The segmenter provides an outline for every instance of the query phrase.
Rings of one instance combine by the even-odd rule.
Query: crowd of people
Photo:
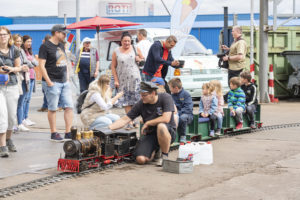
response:
[[[113,130],[121,128],[131,129],[136,127],[139,122],[136,118],[141,117],[141,137],[138,143],[135,154],[137,163],[143,164],[156,159],[158,165],[162,166],[162,161],[168,157],[170,147],[178,134],[180,142],[186,143],[186,128],[193,120],[193,101],[189,93],[183,88],[183,84],[179,78],[173,78],[168,83],[165,79],[169,66],[176,68],[181,64],[173,58],[171,50],[177,43],[176,37],[172,35],[165,40],[148,43],[146,29],[138,30],[138,41],[137,46],[132,44],[132,37],[128,32],[124,32],[121,37],[121,45],[114,50],[111,64],[112,76],[104,75],[99,75],[99,57],[97,49],[93,48],[89,39],[83,40],[83,47],[77,52],[75,62],[75,71],[78,75],[80,86],[80,92],[88,91],[82,106],[80,117],[85,128],[94,129],[109,128]],[[65,50],[66,27],[62,25],[54,25],[51,30],[51,36],[47,36],[40,47],[38,57],[33,55],[31,46],[32,40],[30,36],[11,35],[10,31],[5,27],[0,27],[0,81],[4,77],[9,79],[5,82],[0,82],[0,100],[5,103],[0,104],[0,157],[7,157],[9,152],[16,152],[17,150],[11,138],[14,125],[21,131],[29,131],[27,127],[34,124],[28,117],[28,113],[31,95],[35,87],[35,78],[34,67],[38,66],[42,74],[42,89],[44,96],[42,109],[47,109],[51,140],[60,142],[71,138],[71,129],[73,118],[73,107],[72,92],[69,79],[72,70],[69,66],[70,59]],[[245,43],[241,36],[242,32],[239,27],[233,27],[232,34],[235,40],[230,48],[223,46],[223,48],[229,50],[229,56],[224,57],[224,61],[229,61],[229,82],[230,90],[227,97],[228,108],[236,120],[236,129],[243,128],[243,114],[248,113],[251,128],[255,128],[254,117],[257,101],[256,87],[251,81],[251,74],[245,70]],[[202,94],[199,106],[199,122],[210,121],[210,137],[218,136],[222,127],[224,102],[221,82],[217,80],[212,80],[202,85]],[[56,131],[56,113],[59,106],[64,110],[65,130],[64,138]],[[110,112],[114,104],[124,107],[125,115],[121,117]],[[116,96],[112,96],[114,90],[116,91]],[[143,66],[138,63],[145,61]]]

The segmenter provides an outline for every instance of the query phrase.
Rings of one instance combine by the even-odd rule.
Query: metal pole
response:
[[[67,21],[67,14],[64,14],[64,24],[66,27]]]
[[[268,67],[269,69],[268,62],[268,0],[260,0],[260,20],[259,33],[260,39],[259,46],[260,50],[259,55],[260,64],[259,73],[259,80],[260,98],[260,102],[263,103],[268,103],[270,102],[268,94]]]
[[[276,31],[277,29],[277,7],[278,3],[277,0],[274,0],[273,3],[273,30]]]
[[[168,12],[169,16],[171,16],[171,14],[168,9],[163,0],[161,0],[162,3],[167,12]]]
[[[254,0],[251,0],[251,12],[250,16],[251,22],[250,37],[250,64],[251,66],[254,62]]]
[[[235,26],[239,23],[237,23],[238,19],[238,15],[235,13],[234,12],[233,19],[233,26]]]
[[[224,21],[223,36],[223,44],[229,47],[230,46],[228,36],[228,7],[224,7]]]
[[[80,47],[80,29],[76,29],[76,52],[79,51]],[[79,22],[80,20],[80,0],[76,0],[76,22]]]

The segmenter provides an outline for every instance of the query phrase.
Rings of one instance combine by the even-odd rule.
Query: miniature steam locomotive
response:
[[[65,157],[58,160],[57,170],[64,172],[79,172],[104,165],[109,164],[113,162],[120,162],[126,159],[132,159],[135,148],[137,141],[136,132],[123,130],[122,129],[115,131],[108,129],[83,131],[79,132],[74,127],[71,131],[72,136],[72,140],[64,142],[63,149],[65,153]]]

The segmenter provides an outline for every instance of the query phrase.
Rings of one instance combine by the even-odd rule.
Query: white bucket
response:
[[[193,165],[195,165],[204,164],[209,165],[213,163],[213,153],[212,144],[209,142],[194,142],[192,143],[194,152],[193,153]]]

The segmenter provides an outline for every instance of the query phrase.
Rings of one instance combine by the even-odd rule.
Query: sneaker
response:
[[[62,137],[61,137],[59,133],[55,132],[53,133],[51,133],[51,141],[58,142],[63,142],[64,141]]]
[[[12,152],[17,152],[16,147],[13,143],[12,139],[7,139],[6,142],[6,146],[7,146],[9,151]]]
[[[22,124],[18,125],[18,131],[21,132],[27,132],[31,129],[29,129]]]
[[[180,143],[186,143],[186,136],[180,136]]]
[[[255,129],[256,127],[254,123],[251,123],[250,126],[251,129]]]
[[[210,137],[214,137],[215,135],[215,131],[214,130],[210,130],[210,134],[209,135]]]
[[[221,129],[217,129],[217,131],[215,133],[216,136],[220,136],[221,134]]]
[[[243,124],[244,123],[240,122],[236,125],[236,129],[240,129],[243,128]]]
[[[152,160],[156,161],[162,157],[162,153],[160,148],[155,152],[154,159]]]
[[[43,108],[43,107],[37,110],[39,112],[48,112],[48,108]]]
[[[65,133],[64,139],[67,140],[72,140],[71,132],[67,132],[69,133]]]
[[[166,159],[168,159],[168,156],[164,155],[162,155],[156,162],[156,166],[158,167],[162,167],[163,165],[163,161]]]
[[[36,124],[37,123],[33,122],[28,118],[26,119],[24,119],[22,123],[26,126],[31,126]]]
[[[0,149],[0,157],[9,157],[8,147],[6,146],[1,146]]]
[[[13,129],[13,133],[17,133],[18,131],[18,126],[15,126],[14,124]]]

